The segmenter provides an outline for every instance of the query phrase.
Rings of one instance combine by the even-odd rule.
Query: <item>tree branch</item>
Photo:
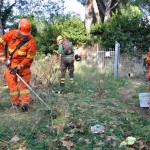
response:
[[[111,10],[115,8],[120,2],[120,0],[119,0],[109,9]]]

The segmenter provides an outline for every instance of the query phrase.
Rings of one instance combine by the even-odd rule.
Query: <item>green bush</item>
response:
[[[99,40],[99,42],[102,46],[107,47],[114,47],[115,43],[115,41],[118,41],[120,43],[121,47],[121,52],[125,52],[130,54],[137,53],[137,51],[135,51],[134,47],[135,45],[139,53],[140,52],[147,51],[149,46],[148,44],[149,40],[148,37],[150,26],[147,21],[148,20],[141,18],[143,17],[143,13],[142,12],[138,7],[134,6],[128,4],[126,8],[122,7],[121,12],[121,14],[117,13],[117,12],[113,14],[111,18],[106,24],[102,23],[97,24],[92,26],[91,31],[92,35],[96,35]]]
[[[62,17],[61,15],[61,17],[57,17],[54,21],[55,22],[50,22],[50,23],[44,20],[45,21],[42,21],[43,26],[42,30],[41,30],[36,38],[37,42],[38,51],[39,51],[46,54],[49,53],[54,53],[52,52],[58,49],[56,43],[56,39],[58,35],[60,35],[64,36],[64,37],[69,39],[73,44],[74,45],[82,43],[82,44],[85,43],[85,44],[90,42],[90,39],[86,32],[84,25],[84,24],[80,19],[76,17],[66,16]]]

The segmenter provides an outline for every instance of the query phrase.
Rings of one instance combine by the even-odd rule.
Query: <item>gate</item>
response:
[[[107,72],[107,71],[112,72],[113,72],[114,68],[115,56],[115,52],[114,48],[103,48],[98,45],[97,45],[96,60],[96,62],[97,66],[103,69]]]

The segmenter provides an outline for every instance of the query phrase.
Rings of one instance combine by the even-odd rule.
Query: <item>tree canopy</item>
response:
[[[64,15],[64,0],[49,0],[45,1],[29,0],[16,0],[12,1],[6,0],[7,1],[0,0],[0,35],[4,34],[4,29],[10,29],[17,28],[18,22],[20,18],[24,17],[28,18],[31,22],[32,28],[32,33],[35,37],[37,41],[38,50],[46,54],[51,53],[55,50],[57,50],[57,47],[55,39],[60,34],[71,40],[75,44],[81,44],[88,45],[97,42],[99,42],[102,46],[113,47],[116,40],[121,43],[121,48],[122,52],[127,52],[133,49],[133,45],[135,45],[142,51],[148,49],[149,35],[149,22],[144,14],[145,11],[149,13],[149,8],[150,4],[148,0],[137,0],[133,1],[129,0],[77,0],[86,7],[86,15],[84,23],[81,21],[79,16],[75,13]],[[109,7],[105,7],[107,3],[109,3]]]
[[[127,7],[123,6],[120,10],[121,12],[120,16],[118,13],[114,13],[111,18],[108,22],[107,24],[102,23],[96,24],[96,25],[92,27],[91,33],[94,35],[96,35],[101,38],[101,42],[100,40],[101,45],[105,46],[106,47],[112,47],[114,46],[114,42],[117,41],[121,44],[121,52],[133,53],[135,52],[133,50],[135,45],[138,48],[139,52],[146,51],[148,50],[149,42],[150,24],[149,24],[147,19],[143,18],[142,19],[143,13],[141,9],[139,9],[139,7],[128,4]]]

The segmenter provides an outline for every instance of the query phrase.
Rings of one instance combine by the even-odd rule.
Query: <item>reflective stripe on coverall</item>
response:
[[[22,46],[17,50],[15,52],[11,60],[11,67],[13,68],[18,65],[22,65],[23,67],[18,73],[23,79],[27,84],[31,84],[30,83],[31,76],[30,67],[33,61],[33,59],[36,54],[36,45],[34,37],[31,34],[30,40],[28,41]],[[16,75],[11,74],[9,69],[7,67],[6,70],[5,78],[10,91],[10,98],[13,104],[30,104],[30,92],[26,85],[20,81],[20,85],[18,84],[18,80]],[[16,47],[16,45],[20,43],[21,41],[19,37],[18,39],[18,34],[19,30],[13,30],[4,34],[4,35],[0,37],[0,61],[3,62],[4,58],[4,47],[7,42],[8,46],[8,57],[13,52]]]

